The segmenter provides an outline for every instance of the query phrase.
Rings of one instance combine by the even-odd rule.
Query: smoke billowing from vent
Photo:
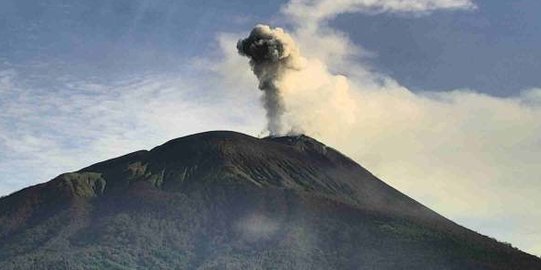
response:
[[[270,135],[277,135],[308,134],[312,136],[329,135],[336,137],[343,135],[343,127],[351,125],[355,119],[356,109],[355,100],[351,98],[348,81],[345,76],[331,74],[325,63],[316,58],[307,58],[302,55],[299,48],[290,35],[280,28],[272,28],[266,25],[257,25],[246,39],[238,40],[237,47],[239,54],[249,57],[252,69],[259,81],[259,87],[263,92],[263,103],[268,121],[267,126]]]
[[[257,25],[246,39],[238,40],[237,47],[239,53],[250,58],[250,64],[259,81],[259,89],[264,90],[263,100],[264,106],[267,114],[268,124],[267,128],[271,135],[276,135],[290,132],[285,125],[283,118],[286,109],[283,94],[283,89],[281,89],[281,80],[288,70],[297,70],[301,68],[303,60],[299,55],[299,51],[292,38],[280,28],[272,28],[266,25]]]

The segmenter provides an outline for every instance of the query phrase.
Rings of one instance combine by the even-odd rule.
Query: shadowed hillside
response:
[[[170,141],[149,151],[140,151],[96,164],[76,172],[64,174],[46,183],[30,187],[0,199],[0,269],[401,269],[541,269],[540,259],[455,224],[387,185],[350,159],[307,136],[256,138],[233,132],[217,131],[192,135]]]

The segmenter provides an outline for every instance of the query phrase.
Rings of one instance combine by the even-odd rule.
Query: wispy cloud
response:
[[[175,137],[212,129],[234,129],[250,133],[257,133],[258,123],[253,122],[252,114],[244,112],[251,106],[239,106],[238,99],[224,98],[230,94],[222,90],[212,79],[194,78],[184,79],[180,74],[158,75],[150,75],[139,78],[129,78],[111,83],[80,80],[59,80],[49,84],[45,87],[37,87],[38,82],[33,79],[17,75],[15,70],[1,72],[10,76],[1,78],[0,106],[2,110],[0,117],[0,193],[5,194],[28,185],[47,180],[62,172],[75,170],[101,160],[141,149],[153,147]]]
[[[293,23],[292,34],[305,56],[314,62],[320,77],[334,78],[338,75],[348,83],[347,97],[357,110],[353,118],[343,122],[334,111],[325,111],[334,119],[318,118],[316,114],[308,114],[308,119],[317,118],[322,122],[306,121],[311,134],[352,157],[391,185],[447,216],[481,232],[493,235],[534,253],[541,254],[537,244],[541,239],[541,232],[532,228],[541,228],[541,214],[533,210],[541,203],[540,194],[541,132],[541,89],[527,89],[514,97],[502,98],[479,93],[470,89],[451,89],[446,92],[413,92],[388,76],[375,72],[361,60],[368,54],[359,44],[354,44],[347,35],[328,26],[326,21],[342,13],[351,12],[427,14],[436,10],[471,10],[477,7],[469,0],[367,1],[308,1],[298,0],[285,5],[283,12]],[[217,39],[219,54],[187,62],[193,67],[195,76],[183,74],[165,74],[125,77],[113,82],[75,78],[47,78],[30,76],[17,68],[5,68],[0,74],[0,193],[5,194],[27,185],[47,180],[62,172],[78,169],[91,163],[139,149],[152,147],[174,137],[211,129],[231,129],[256,135],[265,127],[264,112],[259,106],[257,83],[245,59],[237,55],[235,43],[247,33],[221,33]],[[329,108],[325,103],[318,103],[320,111]]]
[[[407,1],[399,0],[387,0],[381,1],[367,0],[293,0],[283,7],[283,12],[292,18],[300,24],[304,24],[308,22],[319,22],[333,18],[342,13],[349,13],[360,12],[373,14],[386,13],[401,13],[417,15],[425,15],[438,10],[468,10],[475,9],[476,5],[470,0],[411,0]]]

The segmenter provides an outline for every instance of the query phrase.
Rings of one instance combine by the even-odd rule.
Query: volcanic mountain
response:
[[[144,150],[95,164],[76,172],[63,174],[48,182],[27,188],[0,199],[0,269],[541,269],[541,259],[456,224],[394,189],[342,154],[307,136],[271,137],[260,139],[234,132],[217,131],[198,134],[172,140],[149,151]]]

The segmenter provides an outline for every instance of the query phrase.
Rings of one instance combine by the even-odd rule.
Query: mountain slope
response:
[[[511,247],[457,225],[390,187],[353,161],[334,150],[306,136],[282,137],[260,139],[233,132],[217,131],[192,135],[170,141],[149,151],[140,151],[93,165],[76,172],[64,174],[46,183],[27,188],[0,200],[0,269],[234,269],[541,269],[541,260]]]

